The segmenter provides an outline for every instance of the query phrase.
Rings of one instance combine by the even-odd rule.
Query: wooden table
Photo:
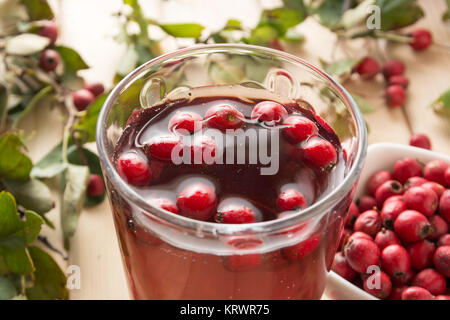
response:
[[[406,45],[388,47],[388,55],[393,58],[400,57],[407,65],[406,75],[410,78],[411,83],[408,92],[408,101],[403,109],[388,109],[384,102],[382,82],[347,83],[343,84],[364,96],[377,110],[364,116],[370,126],[369,143],[388,141],[406,144],[412,132],[423,132],[429,135],[432,140],[434,150],[450,154],[450,121],[438,116],[427,106],[450,85],[450,52],[435,46],[422,53],[415,52]],[[99,206],[85,210],[80,218],[78,230],[73,239],[68,262],[57,258],[62,266],[77,265],[81,267],[81,290],[71,290],[71,299],[129,299],[117,241],[108,203],[105,202]],[[125,49],[112,39],[117,24],[111,14],[120,8],[121,0],[53,0],[52,5],[56,11],[61,31],[60,42],[77,49],[92,68],[82,73],[88,81],[99,81],[110,85],[116,67]],[[198,22],[210,28],[216,28],[224,24],[231,17],[245,21],[246,25],[252,26],[258,21],[260,9],[279,5],[277,1],[267,0],[212,0],[208,1],[196,0],[183,0],[153,1],[141,1],[146,15],[164,22]],[[38,128],[32,142],[28,143],[32,157],[38,159],[59,142],[62,130],[58,116],[43,107],[39,117],[27,119],[25,125],[28,130]],[[306,43],[300,48],[291,48],[288,50],[318,65],[318,57],[330,60],[335,36],[309,17],[298,29],[306,36]],[[436,42],[450,44],[450,28],[442,23],[440,18],[444,8],[444,0],[427,1],[423,0],[421,4],[427,16],[417,24],[432,30]],[[52,241],[61,245],[60,231],[44,230]],[[58,224],[58,207],[50,213],[50,217]],[[362,54],[359,45],[355,54]],[[43,127],[54,127],[42,131]]]

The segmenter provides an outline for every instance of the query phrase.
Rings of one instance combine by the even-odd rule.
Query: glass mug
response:
[[[355,102],[347,91],[324,72],[298,57],[272,49],[246,45],[221,44],[188,47],[156,58],[139,67],[123,79],[111,92],[100,113],[97,129],[97,144],[131,295],[135,299],[319,299],[322,295],[337,246],[347,210],[365,159],[367,140],[365,123]],[[116,144],[131,113],[138,108],[150,108],[165,98],[169,98],[187,90],[206,86],[228,86],[232,90],[243,88],[283,98],[308,101],[314,107],[314,111],[333,128],[340,140],[346,159],[342,176],[339,181],[334,181],[333,189],[301,212],[279,219],[249,224],[220,224],[195,220],[167,212],[153,206],[131,188],[116,172],[113,156]]]

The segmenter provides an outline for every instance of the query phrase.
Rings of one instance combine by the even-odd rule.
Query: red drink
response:
[[[262,97],[252,96],[253,91],[239,90],[239,96],[230,96],[230,88],[211,87],[190,90],[172,100],[164,100],[156,106],[135,111],[131,114],[115,148],[113,161],[120,175],[140,197],[169,216],[176,215],[189,219],[210,222],[209,228],[214,229],[214,224],[237,226],[243,222],[254,223],[284,219],[296,215],[300,217],[296,222],[275,230],[234,235],[176,228],[169,222],[142,210],[121,196],[108,184],[115,220],[132,294],[137,299],[317,299],[321,297],[337,244],[337,239],[350,198],[349,193],[331,208],[326,208],[323,214],[302,218],[301,212],[332,192],[344,179],[346,160],[338,137],[322,120],[317,118],[307,102],[282,99],[283,104],[277,102],[274,95]],[[266,157],[261,157],[259,151],[264,144],[267,148]],[[273,168],[264,174],[261,168]]]

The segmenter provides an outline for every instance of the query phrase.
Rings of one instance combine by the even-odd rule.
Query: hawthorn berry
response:
[[[376,76],[376,74],[380,72],[380,66],[376,60],[370,57],[365,57],[356,67],[355,69],[358,74],[363,77],[367,79],[371,79]]]
[[[410,258],[406,249],[402,246],[398,244],[394,244],[386,247],[382,250],[381,255],[381,259],[383,270],[391,276],[396,278],[402,276],[408,272],[410,268]]]
[[[441,160],[432,160],[425,165],[424,170],[424,178],[430,181],[432,181],[438,183],[442,185],[446,185],[445,174],[445,172],[449,166],[450,165]]]
[[[418,133],[411,135],[409,142],[410,145],[413,146],[425,149],[431,150],[431,142],[428,136],[424,134]]]
[[[450,276],[450,247],[449,245],[445,245],[443,246],[439,246],[434,253],[433,260],[434,265],[438,272],[439,271],[444,276],[449,278]]]
[[[395,244],[400,245],[401,243],[396,234],[391,230],[382,229],[382,230],[377,233],[374,240],[378,247],[382,250],[388,246],[390,245],[394,245]]]
[[[345,220],[345,226],[348,227],[353,227],[356,220],[360,213],[358,208],[356,204],[353,202],[352,201],[347,212],[347,214]]]
[[[322,234],[321,232],[320,232],[313,235],[307,239],[296,244],[292,246],[288,247],[282,249],[282,253],[284,258],[289,261],[295,261],[300,259],[304,257],[314,251],[320,243]]]
[[[95,97],[99,96],[104,93],[105,89],[102,83],[98,82],[94,82],[96,83],[90,83],[85,85],[84,89],[85,89],[91,92]]]
[[[306,163],[310,166],[314,168],[321,169],[328,169],[332,167],[337,161],[337,153],[335,148],[329,141],[322,139],[319,138],[315,139],[311,139],[305,142],[301,149],[302,157]]]
[[[445,191],[446,189],[441,185],[435,182],[429,181],[421,185],[422,188],[428,189],[432,191],[437,195],[438,199],[440,199],[440,198]]]
[[[382,208],[383,204],[384,204],[385,200],[392,196],[396,195],[400,195],[403,194],[403,187],[401,183],[395,180],[389,180],[385,182],[377,189],[377,190],[375,194],[376,204],[378,208]]]
[[[42,52],[42,53],[39,60],[39,64],[41,68],[45,71],[49,72],[55,70],[59,64],[61,59],[59,53],[56,51],[52,49],[47,49]]]
[[[179,210],[177,206],[172,200],[165,198],[154,198],[156,199],[151,199],[149,202],[154,206],[158,207],[164,210],[177,214],[179,213]]]
[[[194,112],[182,111],[183,112],[178,112],[171,118],[169,122],[168,127],[170,131],[175,132],[186,130],[189,134],[194,132],[202,129],[203,123],[202,124],[203,119],[200,115]]]
[[[438,197],[434,191],[430,189],[425,188],[421,186],[417,187],[413,187],[408,189],[404,194],[404,200],[405,204],[408,209],[415,210],[420,212],[426,216],[431,216],[436,210],[438,206]]]
[[[78,111],[82,111],[86,109],[95,99],[95,96],[89,91],[85,89],[81,89],[76,91],[72,94],[72,100],[74,105]]]
[[[375,193],[378,187],[385,182],[393,179],[393,177],[390,171],[386,170],[380,170],[376,172],[369,178],[369,180],[367,184],[367,190],[370,195],[375,195]]]
[[[401,213],[407,209],[405,204],[404,201],[397,200],[393,201],[388,201],[389,199],[385,201],[380,214],[383,225],[387,228],[393,230],[394,228],[394,222],[400,213]]]
[[[369,235],[366,233],[358,231],[352,233],[349,237],[347,241],[347,243],[348,243],[354,239],[362,238],[365,239],[373,241],[373,238]]]
[[[428,268],[423,270],[416,274],[416,275],[412,281],[413,286],[421,287],[425,289],[431,293],[431,294],[436,295],[444,294],[446,290],[446,280],[444,276],[432,268]]]
[[[388,86],[395,85],[399,85],[406,89],[408,87],[409,83],[409,81],[405,76],[401,75],[394,75],[388,78]]]
[[[377,207],[377,203],[375,198],[370,196],[364,195],[357,200],[357,204],[360,212],[364,212],[375,208]]]
[[[411,265],[414,270],[419,271],[432,265],[433,257],[435,250],[435,245],[431,242],[427,240],[421,240],[414,243],[408,246],[407,250],[410,257]]]
[[[380,281],[379,286],[373,285],[371,277],[366,277],[364,280],[363,285],[363,289],[370,294],[380,299],[384,299],[388,297],[390,295],[392,291],[392,285],[391,280],[388,275],[384,272],[383,271],[379,271],[379,279]]]
[[[360,273],[366,273],[369,266],[378,265],[380,256],[380,251],[378,247],[374,241],[363,238],[352,238],[346,245],[344,249],[344,254],[346,258],[349,265],[356,271]]]
[[[38,32],[39,35],[45,37],[49,39],[51,45],[55,44],[56,41],[58,36],[58,28],[55,22],[50,20],[46,21],[44,21]]]
[[[404,63],[398,60],[396,60],[392,59],[384,63],[382,67],[382,72],[386,79],[388,79],[393,76],[397,75],[401,75],[405,72],[405,67]]]
[[[394,165],[393,174],[394,179],[398,181],[403,184],[409,179],[409,178],[418,176],[418,177],[422,176],[422,169],[420,165],[415,159],[408,157],[407,156],[406,158],[396,161]]]
[[[358,216],[355,222],[354,226],[354,230],[356,231],[360,231],[366,233],[372,237],[373,237],[380,231],[382,224],[381,218],[378,212],[374,210],[371,210],[364,212]]]
[[[437,244],[439,246],[450,246],[450,234],[444,234],[446,235],[441,236],[438,241]]]
[[[442,218],[444,218],[450,225],[450,189],[447,189],[442,195],[439,202],[439,213]]]
[[[337,252],[335,255],[332,265],[331,270],[335,272],[342,277],[348,281],[352,281],[357,275],[357,272],[352,269],[348,264],[345,257],[342,253],[343,252]]]
[[[92,197],[102,196],[104,194],[105,188],[103,180],[101,176],[97,174],[91,174],[90,177],[90,181],[87,190],[87,194]]]
[[[411,36],[413,40],[410,44],[410,46],[414,49],[418,51],[421,51],[427,49],[432,43],[432,35],[430,31],[426,29],[425,29],[420,28],[415,30],[409,35]]]
[[[449,230],[447,222],[441,217],[438,215],[433,215],[428,218],[428,219],[431,225],[432,230],[428,237],[428,239],[435,241],[439,239],[442,236],[448,233]]]
[[[237,224],[250,223],[256,222],[256,215],[254,211],[249,208],[245,206],[239,205],[231,205],[233,206],[228,206],[222,209],[215,214],[214,219],[217,223],[233,224]]]
[[[178,156],[182,156],[182,145],[180,137],[173,135],[168,135],[166,136],[162,136],[153,138],[145,147],[146,153],[153,158],[164,161],[172,161],[172,152],[178,152]],[[177,147],[177,149],[173,149]]]
[[[420,287],[412,286],[413,287],[409,287],[402,292],[402,300],[433,300],[433,296],[429,291],[425,289]]]
[[[397,218],[394,223],[394,229],[396,233],[400,239],[406,242],[412,242],[419,241],[427,237],[431,231],[431,226],[428,221],[426,217],[418,211],[410,210],[406,210],[400,214]]]

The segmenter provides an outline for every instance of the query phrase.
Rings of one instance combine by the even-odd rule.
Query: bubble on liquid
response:
[[[296,82],[291,74],[285,70],[279,69],[275,69],[268,73],[266,80],[266,86],[271,92],[275,93],[280,96],[284,97],[288,97],[294,99],[297,94],[297,90],[299,86],[297,82]]]

